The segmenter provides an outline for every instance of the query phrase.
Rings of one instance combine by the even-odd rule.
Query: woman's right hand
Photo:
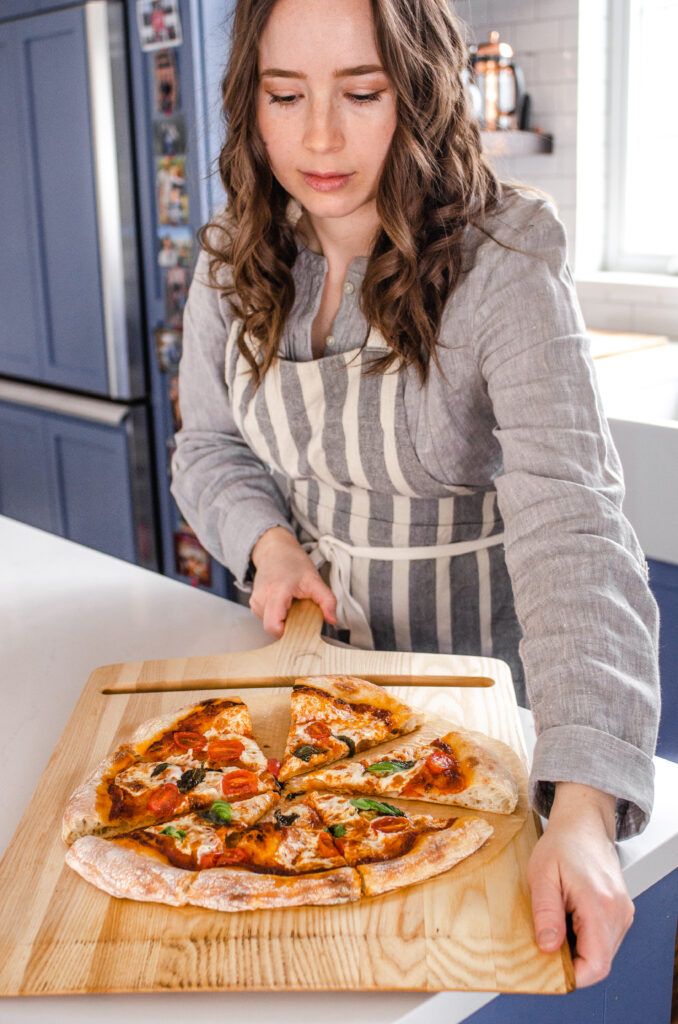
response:
[[[336,625],[336,597],[322,579],[311,559],[293,535],[283,527],[272,527],[262,535],[252,549],[251,558],[256,570],[249,604],[253,612],[262,619],[265,630],[278,638],[282,635],[285,620],[293,599],[310,599],[319,605],[328,624]]]

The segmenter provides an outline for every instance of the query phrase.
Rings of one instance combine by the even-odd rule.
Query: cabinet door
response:
[[[62,526],[61,534],[69,539],[131,562],[136,561],[132,496],[130,482],[130,461],[127,435],[124,422],[118,427],[105,426],[92,422],[73,420],[66,417],[50,416],[46,422],[47,440],[56,478],[57,514]]]
[[[40,415],[17,406],[0,403],[0,513],[53,533],[62,534],[57,508],[55,480],[49,451],[45,445],[44,418]]]
[[[144,511],[143,481],[136,478],[147,473],[133,450],[146,439],[134,435],[131,424],[134,413],[130,410],[116,422],[101,422],[22,404],[0,401],[0,513],[117,557],[156,568],[154,542],[150,541],[150,553],[141,550],[150,516],[138,514]]]
[[[3,230],[3,257],[7,271],[0,276],[0,303],[4,313],[0,327],[0,372],[62,386],[105,394],[108,388],[94,173],[85,20],[82,6],[0,24],[0,46],[2,50],[2,138],[10,142],[1,146],[0,213]]]

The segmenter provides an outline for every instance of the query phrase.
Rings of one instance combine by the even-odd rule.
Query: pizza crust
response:
[[[379,685],[357,677],[342,675],[323,675],[295,678],[295,686],[305,685],[319,689],[334,697],[352,704],[359,703],[369,704],[377,708],[391,712],[394,720],[393,728],[400,734],[411,732],[424,722],[425,715],[412,709]]]
[[[95,836],[85,836],[74,843],[66,854],[66,863],[87,881],[114,897],[181,906],[189,904],[227,912],[306,905],[328,905],[358,900],[362,894],[360,878],[355,869],[347,867],[307,875],[289,876],[262,874],[236,868],[215,868],[195,872],[182,869]]]
[[[174,906],[183,906],[187,901],[186,892],[191,880],[191,872],[178,868],[96,836],[87,835],[73,843],[66,855],[66,863],[87,881],[114,897],[164,903]]]
[[[464,818],[457,821],[451,828],[419,837],[410,851],[401,857],[379,863],[359,865],[355,867],[361,878],[364,895],[372,896],[419,882],[444,872],[479,849],[491,836],[494,830],[488,822],[480,818]]]
[[[362,894],[360,879],[355,869],[348,866],[314,874],[291,876],[260,874],[237,868],[218,868],[197,872],[188,894],[188,902],[203,907],[229,912],[236,911],[309,905],[328,905],[359,900]]]
[[[101,821],[100,813],[97,807],[97,796],[100,785],[105,777],[115,775],[136,763],[138,759],[135,753],[128,745],[121,747],[113,754],[104,759],[70,797],[65,809],[62,821],[62,839],[69,845],[85,835],[112,836],[124,829],[129,830],[129,825],[108,826]]]

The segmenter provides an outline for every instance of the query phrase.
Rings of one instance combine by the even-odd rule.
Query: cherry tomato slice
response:
[[[375,819],[371,822],[371,826],[374,830],[387,833],[395,833],[408,830],[409,826],[409,822],[406,818],[398,816],[384,816]]]
[[[180,801],[180,793],[178,787],[173,783],[167,783],[155,790],[149,797],[147,803],[147,808],[150,813],[154,814],[163,815],[172,813]]]
[[[328,833],[323,832],[319,834],[317,846],[318,855],[324,857],[331,857],[336,856],[337,852],[335,844]]]
[[[173,734],[173,739],[176,746],[183,750],[195,749],[196,750],[203,750],[207,745],[207,739],[200,733],[192,731],[178,731]]]
[[[326,739],[331,735],[331,731],[325,723],[317,721],[305,726],[304,728],[307,735],[314,739],[322,740]]]
[[[267,759],[267,768],[271,775],[273,775],[276,779],[278,778],[281,765],[280,759]]]
[[[236,739],[225,738],[227,739],[218,739],[210,742],[207,748],[207,755],[210,760],[221,762],[225,762],[237,760],[243,752],[245,748],[244,744]]]
[[[224,866],[242,864],[248,860],[248,854],[243,850],[236,847],[235,848],[223,850],[217,854],[217,864],[220,866]]]
[[[440,774],[451,769],[458,771],[458,765],[456,760],[453,756],[449,755],[442,751],[435,751],[429,755],[426,761],[426,766],[432,774]]]
[[[258,789],[258,781],[257,776],[253,773],[244,769],[236,769],[224,775],[222,782],[222,791],[225,796],[244,796],[256,793]]]

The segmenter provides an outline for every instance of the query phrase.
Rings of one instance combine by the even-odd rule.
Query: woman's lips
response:
[[[352,174],[321,176],[306,173],[302,171],[302,176],[307,184],[316,191],[323,192],[330,192],[341,188],[346,185],[352,176]]]

